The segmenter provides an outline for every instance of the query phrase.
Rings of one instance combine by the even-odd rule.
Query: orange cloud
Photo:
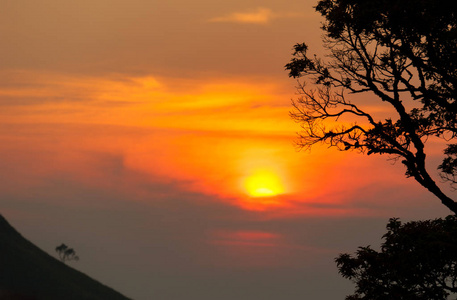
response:
[[[11,81],[0,89],[1,138],[5,141],[0,147],[0,152],[18,162],[31,160],[19,156],[25,154],[14,147],[40,154],[40,164],[30,163],[27,177],[35,176],[38,181],[53,173],[67,174],[86,183],[122,189],[122,185],[113,186],[110,182],[118,182],[127,178],[112,180],[110,173],[97,160],[106,155],[113,158],[119,169],[140,174],[149,178],[151,182],[172,183],[177,188],[190,192],[211,195],[216,199],[247,210],[277,213],[283,215],[298,213],[303,214],[340,214],[351,211],[349,200],[357,187],[370,184],[374,177],[390,179],[379,172],[359,173],[370,165],[358,156],[317,147],[310,153],[297,152],[293,145],[297,126],[288,116],[290,97],[275,82],[267,80],[201,79],[175,80],[150,76],[140,77],[82,77],[57,74],[36,74],[24,72],[16,75],[30,82],[29,86],[18,87]]]
[[[234,23],[257,24],[266,24],[270,22],[274,17],[275,19],[275,15],[270,9],[266,8],[258,8],[257,10],[249,12],[237,12],[233,13],[220,17],[213,18],[208,21],[213,22],[222,22]]]
[[[289,12],[277,13],[268,8],[263,8],[261,7],[249,12],[236,12],[225,15],[226,16],[217,17],[210,19],[209,22],[231,23],[248,24],[254,24],[263,25],[267,24],[276,19],[284,18],[288,18],[303,17],[303,13],[293,13]]]

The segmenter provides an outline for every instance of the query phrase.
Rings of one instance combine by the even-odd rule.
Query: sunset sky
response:
[[[405,178],[403,166],[380,156],[365,156],[317,146],[310,151],[299,151],[294,143],[299,126],[288,116],[297,83],[287,75],[284,66],[290,59],[294,43],[306,41],[314,53],[322,54],[320,15],[314,11],[315,0],[212,1],[206,0],[81,0],[75,1],[41,0],[1,0],[0,17],[0,213],[28,239],[52,255],[56,246],[63,242],[75,249],[81,260],[70,265],[133,299],[200,300],[343,299],[352,289],[351,284],[339,276],[333,260],[340,252],[354,252],[358,246],[378,245],[389,217],[400,217],[404,220],[442,217],[449,211],[411,179]],[[440,153],[431,140],[428,145],[432,175]],[[388,112],[368,95],[363,104],[380,115]]]

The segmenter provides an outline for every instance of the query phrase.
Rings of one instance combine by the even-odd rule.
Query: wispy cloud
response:
[[[268,8],[259,8],[255,10],[248,12],[236,12],[228,14],[224,16],[218,17],[213,18],[208,21],[212,22],[220,22],[235,23],[258,24],[266,24],[279,16],[270,9]]]

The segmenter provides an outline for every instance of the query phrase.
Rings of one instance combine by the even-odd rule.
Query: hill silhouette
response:
[[[2,215],[0,215],[0,300],[52,300],[56,299],[77,300],[125,300],[129,299],[112,289],[92,279],[86,275],[66,265],[43,251],[23,237],[10,225]]]

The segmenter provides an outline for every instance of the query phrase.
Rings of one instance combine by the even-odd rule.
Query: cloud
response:
[[[249,12],[235,12],[224,16],[213,18],[208,21],[213,22],[221,22],[234,23],[257,24],[266,24],[278,16],[270,10],[272,9],[264,8],[258,8],[257,10]]]
[[[269,79],[202,78],[184,79],[151,76],[137,77],[114,75],[101,77],[30,71],[12,74],[0,72],[0,79],[13,75],[9,80],[0,81],[0,158],[0,190],[12,193],[30,190],[23,185],[39,186],[53,179],[53,173],[59,178],[66,176],[90,185],[150,195],[126,184],[127,172],[146,175],[156,191],[151,200],[168,194],[155,185],[172,181],[177,191],[213,196],[216,201],[221,201],[245,210],[260,212],[274,216],[333,215],[362,215],[380,213],[379,203],[388,208],[387,202],[398,207],[397,201],[407,197],[396,191],[394,196],[383,191],[403,189],[411,199],[415,199],[414,188],[404,176],[402,167],[392,176],[392,167],[382,159],[337,152],[321,147],[305,155],[294,150],[293,143],[296,126],[287,116],[289,110],[288,97],[279,85]],[[246,184],[260,172],[274,175],[283,187],[283,193],[272,197],[254,197],[246,190]],[[107,159],[86,153],[107,154],[112,159]],[[373,174],[362,170],[377,170]],[[272,189],[267,185],[259,188]],[[26,83],[20,88],[21,81]]]
[[[268,8],[263,8],[261,7],[254,10],[247,12],[236,12],[225,15],[226,16],[217,17],[210,19],[209,22],[233,23],[248,24],[253,24],[264,25],[270,23],[273,19],[303,17],[303,13],[291,12],[287,12],[277,13]]]

